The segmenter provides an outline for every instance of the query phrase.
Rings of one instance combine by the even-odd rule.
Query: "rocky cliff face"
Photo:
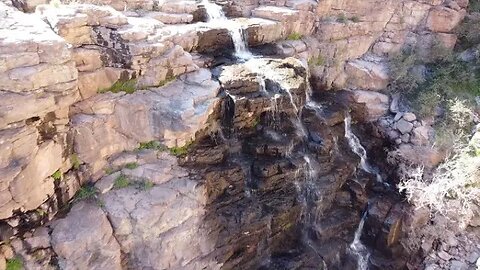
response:
[[[369,124],[354,129],[367,144],[367,151],[376,153],[386,145],[397,144],[401,152],[412,160],[420,148],[425,154],[431,141],[431,127],[411,113],[400,112],[394,99],[381,92],[390,83],[385,59],[405,47],[419,46],[425,54],[436,44],[452,49],[457,39],[452,30],[464,17],[468,1],[388,1],[232,0],[218,3],[231,19],[228,24],[209,22],[204,3],[193,1],[115,1],[62,4],[37,1],[4,1],[0,5],[0,237],[3,243],[0,267],[13,248],[28,269],[303,269],[327,266],[331,269],[354,269],[357,261],[349,246],[363,210],[370,208],[366,233],[369,247],[376,248],[369,267],[382,269],[417,269],[423,263],[417,247],[399,245],[399,235],[412,228],[429,220],[404,218],[410,210],[391,189],[376,181],[375,176],[357,169],[359,161],[345,138],[344,116],[351,109],[355,120]],[[230,21],[237,27],[258,56],[248,60],[235,59],[231,53],[235,47]]]

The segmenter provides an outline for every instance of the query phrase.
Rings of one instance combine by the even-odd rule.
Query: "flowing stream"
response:
[[[383,180],[379,173],[377,169],[371,166],[368,162],[367,157],[367,153],[365,149],[361,144],[359,138],[355,135],[351,129],[351,116],[348,112],[344,120],[345,126],[345,137],[348,142],[350,147],[355,154],[359,156],[361,160],[360,165],[361,169],[366,172],[372,174],[376,176],[376,180],[383,183]],[[362,243],[360,239],[362,234],[365,221],[368,214],[368,207],[363,215],[355,233],[354,239],[350,246],[350,251],[354,254],[357,259],[357,264],[358,270],[364,270],[368,269],[368,261],[370,254],[367,249]]]
[[[239,23],[235,21],[228,19],[223,12],[222,7],[214,3],[212,3],[207,0],[203,0],[201,4],[205,7],[208,18],[208,22],[214,26],[223,27],[227,28],[229,32],[233,42],[235,50],[235,57],[245,60],[253,57],[252,53],[249,51],[248,46],[244,37],[243,29]]]
[[[344,120],[345,126],[345,137],[347,140],[352,151],[361,158],[360,165],[361,169],[368,173],[375,175],[378,182],[383,182],[383,180],[377,169],[371,166],[368,162],[367,157],[367,153],[365,149],[361,144],[359,138],[352,132],[351,127],[351,116],[348,112]]]
[[[277,108],[277,102],[278,94],[271,95],[267,92],[265,80],[280,81],[276,72],[268,68],[260,69],[257,60],[249,50],[240,24],[227,18],[219,5],[211,3],[207,0],[202,0],[202,3],[206,10],[209,23],[215,26],[227,28],[234,44],[235,52],[235,57],[245,61],[246,66],[252,71],[258,74],[259,89],[260,93],[272,99],[272,108],[274,115]],[[351,118],[348,113],[345,119],[345,136],[353,152],[359,156],[361,160],[360,165],[363,170],[369,173],[376,175],[378,181],[382,181],[381,177],[375,168],[368,164],[366,151],[360,143],[359,139],[355,136],[351,130]],[[359,270],[366,270],[368,265],[368,260],[370,255],[367,248],[362,244],[360,239],[368,212],[366,210],[355,233],[354,239],[350,246],[350,251],[356,256]],[[305,205],[307,199],[316,188],[314,183],[316,176],[315,166],[308,155],[304,152],[304,159],[306,163],[306,181],[303,187],[298,187],[304,191],[299,190],[300,194],[303,194],[301,200]],[[300,118],[301,112],[303,108],[298,108],[293,96],[287,87],[279,86],[284,89],[290,100],[291,104],[296,116],[292,121],[297,131],[297,136],[301,137],[307,140],[308,136],[305,128]],[[310,84],[307,80],[306,102],[305,107],[315,110],[317,114],[321,113],[322,109],[320,105],[311,99],[312,92]],[[310,239],[304,239],[305,243],[315,251]],[[236,97],[227,93],[235,103]],[[308,64],[304,65],[309,72]],[[306,78],[309,80],[309,73]]]
[[[368,250],[362,243],[360,239],[362,234],[366,218],[368,214],[368,208],[364,213],[355,233],[353,242],[350,245],[350,249],[351,251],[357,259],[357,269],[360,270],[364,270],[368,269],[368,262],[370,255],[369,251]]]

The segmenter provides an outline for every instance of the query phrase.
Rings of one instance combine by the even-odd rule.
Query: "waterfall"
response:
[[[368,262],[370,255],[367,248],[362,244],[360,239],[362,234],[365,221],[368,214],[368,208],[364,213],[356,231],[355,232],[354,239],[352,243],[350,245],[350,251],[354,254],[357,259],[357,269],[360,270],[366,270],[368,266]]]
[[[350,147],[355,154],[360,157],[361,161],[360,160],[360,165],[361,169],[368,173],[375,175],[378,182],[383,182],[382,178],[378,172],[378,170],[370,165],[367,160],[367,154],[365,148],[361,145],[360,141],[356,135],[352,132],[351,127],[351,117],[349,113],[347,113],[344,121],[345,125],[345,137],[348,141]]]
[[[244,60],[249,59],[253,57],[252,53],[249,51],[247,43],[243,33],[243,30],[240,23],[228,19],[223,12],[222,7],[214,3],[211,3],[207,0],[202,0],[202,5],[205,7],[208,18],[209,23],[219,27],[224,27],[228,30],[233,42],[235,50],[235,56],[239,58]]]

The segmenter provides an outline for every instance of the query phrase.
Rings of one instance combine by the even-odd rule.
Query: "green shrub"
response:
[[[128,187],[131,183],[127,176],[126,176],[122,174],[116,178],[114,182],[114,188],[116,189],[120,189]]]
[[[146,180],[142,182],[141,189],[143,189],[143,190],[147,191],[153,188],[155,184],[151,181],[150,180]]]
[[[181,147],[173,147],[169,148],[170,153],[175,156],[180,157],[178,156],[183,156],[187,154],[190,147],[193,143],[193,141],[190,142]]]
[[[470,12],[480,12],[480,0],[470,0],[469,3],[469,4],[468,8]]]
[[[105,168],[104,169],[105,174],[109,175],[113,173],[114,172],[116,171],[114,169],[110,167],[107,167]]]
[[[319,56],[311,58],[308,63],[309,63],[309,66],[324,66],[326,61],[325,62],[325,58],[321,55],[319,55]]]
[[[147,149],[164,151],[167,150],[167,146],[166,148],[164,145],[157,141],[151,141],[147,142],[143,142],[139,144],[138,150],[143,150]]]
[[[337,20],[336,21],[340,23],[347,23],[348,21],[348,20],[345,14],[341,13],[343,14],[339,14],[337,17]]]
[[[354,16],[350,18],[350,21],[355,22],[353,23],[357,23],[360,22],[360,18],[358,16]]]
[[[420,84],[424,82],[423,78],[414,73],[413,70],[414,66],[419,63],[418,57],[415,53],[411,52],[406,52],[399,54],[392,57],[389,62],[389,67],[390,75],[392,82],[389,87],[389,91],[395,93],[400,93],[404,95],[409,95],[418,88]]]
[[[96,197],[97,191],[95,187],[93,186],[87,185],[81,187],[75,196],[75,201],[86,200],[92,199]]]
[[[128,94],[131,94],[135,92],[137,83],[136,79],[130,79],[132,80],[122,81],[118,81],[113,84],[110,88],[98,90],[100,91],[97,92],[102,93],[110,92],[115,93],[124,92]]]
[[[59,181],[61,180],[63,176],[61,171],[59,170],[55,171],[51,176],[55,181]]]
[[[158,87],[162,87],[174,81],[177,78],[174,76],[170,77],[168,77],[164,80],[160,82],[157,86]]]
[[[288,35],[287,40],[300,40],[304,37],[299,33],[293,32],[295,33],[290,33],[292,34]]]
[[[76,155],[75,153],[70,156],[70,161],[72,165],[73,169],[78,170],[80,167],[81,163],[82,163],[77,154]]]
[[[138,163],[134,162],[129,162],[131,163],[127,163],[125,166],[125,168],[132,170],[137,168],[139,167]]]
[[[24,269],[23,265],[23,261],[20,258],[16,257],[15,258],[9,259],[7,260],[6,265],[6,270],[20,270]]]

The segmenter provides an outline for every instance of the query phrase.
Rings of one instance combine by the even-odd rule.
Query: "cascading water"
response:
[[[357,259],[357,269],[360,270],[366,270],[368,267],[368,262],[370,255],[367,248],[363,245],[360,239],[362,234],[366,218],[368,214],[368,210],[366,210],[362,217],[358,227],[356,231],[355,230],[354,238],[353,242],[350,245],[350,249],[353,254]]]
[[[248,46],[244,37],[243,30],[239,23],[228,19],[225,15],[222,9],[219,5],[212,3],[207,0],[203,0],[201,4],[205,7],[208,18],[208,22],[214,26],[223,27],[227,28],[229,32],[233,42],[235,50],[235,56],[239,58],[244,60],[249,59],[253,57],[252,53],[248,50]]]
[[[352,132],[351,127],[351,116],[348,112],[344,120],[345,126],[345,137],[348,142],[350,147],[355,154],[360,157],[360,165],[361,169],[368,173],[375,175],[378,182],[383,182],[383,180],[379,173],[377,169],[373,167],[368,163],[366,150],[361,144],[357,136]]]
[[[252,71],[258,74],[257,79],[261,95],[271,99],[271,108],[273,115],[273,121],[275,121],[275,112],[277,111],[278,99],[282,96],[277,93],[268,93],[266,85],[266,80],[277,82],[282,82],[281,74],[267,67],[261,68],[257,60],[249,50],[240,24],[234,21],[227,19],[220,6],[205,0],[202,1],[208,15],[209,23],[227,28],[233,41],[235,49],[235,56],[244,61],[246,66]],[[293,154],[295,144],[292,142],[286,154],[288,158],[293,160],[300,155],[305,162],[303,167],[299,166],[299,170],[305,170],[305,180],[296,182],[299,196],[299,200],[303,205],[301,215],[307,227],[314,227],[317,218],[315,212],[315,206],[310,204],[316,200],[318,187],[316,185],[317,171],[315,167],[319,165],[304,151]],[[315,111],[317,115],[321,115],[322,111],[322,107],[312,99],[312,90],[309,81],[310,76],[308,64],[304,63],[307,73],[305,104],[303,107],[299,107],[295,101],[293,94],[289,91],[289,87],[280,85],[280,88],[284,90],[289,100],[295,115],[292,119],[297,135],[307,141],[308,137],[307,132],[300,118],[303,108],[307,108]],[[366,214],[365,213],[355,234],[355,238],[350,247],[351,251],[358,257],[358,269],[365,270],[367,266],[369,254],[365,246],[362,245],[360,238],[365,220]],[[366,161],[366,153],[356,137],[350,130],[350,123],[351,119],[346,119],[346,129],[348,124],[349,133],[346,136],[349,141],[352,148],[362,159],[361,167],[369,172],[375,172]],[[326,269],[326,263],[316,249],[313,238],[311,239],[306,228],[303,232],[303,243],[313,251],[323,263],[323,265]],[[235,104],[236,97],[227,93]],[[279,137],[278,133],[269,134],[274,138]],[[251,190],[247,188],[246,193],[250,195]],[[249,174],[247,182],[251,181]],[[354,148],[354,145],[360,146]]]
[[[373,167],[368,163],[366,150],[361,144],[357,136],[352,132],[351,127],[351,116],[348,112],[344,120],[345,126],[345,137],[348,142],[350,147],[355,154],[359,156],[361,160],[360,165],[361,169],[366,172],[375,175],[377,181],[383,183],[383,179],[380,175],[377,169]],[[365,221],[368,214],[368,207],[363,215],[355,233],[354,239],[350,246],[350,251],[354,254],[357,259],[358,270],[366,270],[368,266],[368,260],[370,256],[368,250],[362,243],[360,239],[362,234]]]

